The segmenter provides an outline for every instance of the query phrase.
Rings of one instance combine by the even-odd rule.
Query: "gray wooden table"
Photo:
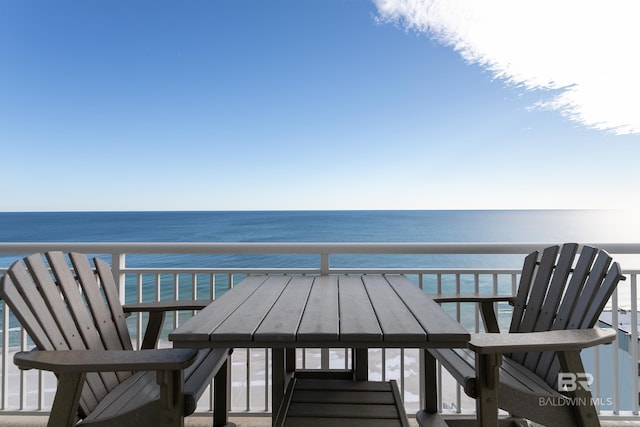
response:
[[[237,285],[170,334],[169,338],[175,347],[272,348],[272,405],[274,415],[281,402],[288,379],[295,372],[295,348],[353,348],[354,379],[367,380],[367,349],[372,348],[440,348],[467,347],[470,335],[436,303],[405,276],[397,275],[354,275],[349,276],[250,276]],[[429,413],[437,411],[435,377],[435,361],[426,350],[422,352],[425,364],[426,409]]]

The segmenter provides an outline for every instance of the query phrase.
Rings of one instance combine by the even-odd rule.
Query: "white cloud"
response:
[[[640,49],[638,45],[640,38],[640,2],[635,0],[379,0],[374,0],[382,21],[400,23],[410,29],[427,33],[439,41],[452,47],[471,63],[477,63],[490,70],[496,77],[528,89],[552,89],[548,99],[536,106],[555,109],[575,121],[590,127],[618,134],[640,133]]]

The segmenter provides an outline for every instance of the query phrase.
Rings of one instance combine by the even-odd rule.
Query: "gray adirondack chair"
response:
[[[599,316],[619,281],[624,279],[619,266],[605,251],[586,246],[581,249],[580,256],[576,259],[579,246],[575,244],[566,244],[561,247],[555,246],[531,253],[525,259],[516,297],[476,296],[444,296],[435,299],[442,303],[458,301],[479,303],[486,333],[473,334],[468,350],[434,350],[430,353],[449,371],[463,387],[467,395],[476,399],[477,418],[482,426],[496,425],[498,407],[519,418],[523,418],[548,426],[600,426],[589,388],[584,386],[587,377],[580,356],[580,349],[614,341],[617,331],[595,327]],[[509,333],[500,333],[493,306],[495,301],[506,300],[514,305]],[[576,387],[557,387],[560,372],[575,380]],[[433,415],[421,410],[418,414],[418,421],[423,424]]]
[[[35,254],[13,264],[0,282],[0,297],[16,316],[37,347],[34,351],[17,353],[13,361],[22,369],[40,369],[54,372],[58,378],[58,386],[48,423],[49,427],[74,426],[81,420],[81,426],[184,426],[184,417],[194,412],[199,398],[215,374],[216,403],[214,414],[214,425],[226,425],[226,381],[229,350],[159,349],[155,348],[165,311],[173,310],[195,310],[206,305],[207,301],[185,301],[139,304],[129,308],[121,305],[110,266],[98,258],[94,259],[95,270],[85,255],[75,253],[49,252],[44,255]],[[134,351],[125,320],[125,311],[149,312],[149,319],[142,350]]]

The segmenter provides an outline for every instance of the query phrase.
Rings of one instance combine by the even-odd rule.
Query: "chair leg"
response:
[[[476,364],[476,406],[478,426],[487,427],[498,427],[498,399],[499,377],[499,369],[502,362],[502,354],[476,354],[475,362]]]
[[[184,427],[184,401],[183,397],[184,391],[184,376],[182,370],[174,371],[157,371],[157,381],[160,387],[161,407],[160,427]]]
[[[85,373],[67,373],[59,375],[59,381],[48,423],[48,427],[71,427],[75,425],[77,420],[77,411],[86,375]]]
[[[600,427],[600,423],[598,417],[597,410],[593,404],[592,395],[587,385],[578,380],[575,390],[569,392],[578,404],[573,405],[574,410],[574,414],[577,424],[586,427]],[[558,352],[558,358],[563,372],[572,373],[579,375],[585,373],[584,367],[580,355],[579,351]]]

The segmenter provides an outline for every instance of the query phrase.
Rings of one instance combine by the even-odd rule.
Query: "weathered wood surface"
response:
[[[436,303],[406,277],[397,275],[292,277],[288,276],[250,276],[169,335],[176,346],[249,347],[346,347],[359,348],[392,347],[420,348],[435,347],[465,347],[470,335]]]

